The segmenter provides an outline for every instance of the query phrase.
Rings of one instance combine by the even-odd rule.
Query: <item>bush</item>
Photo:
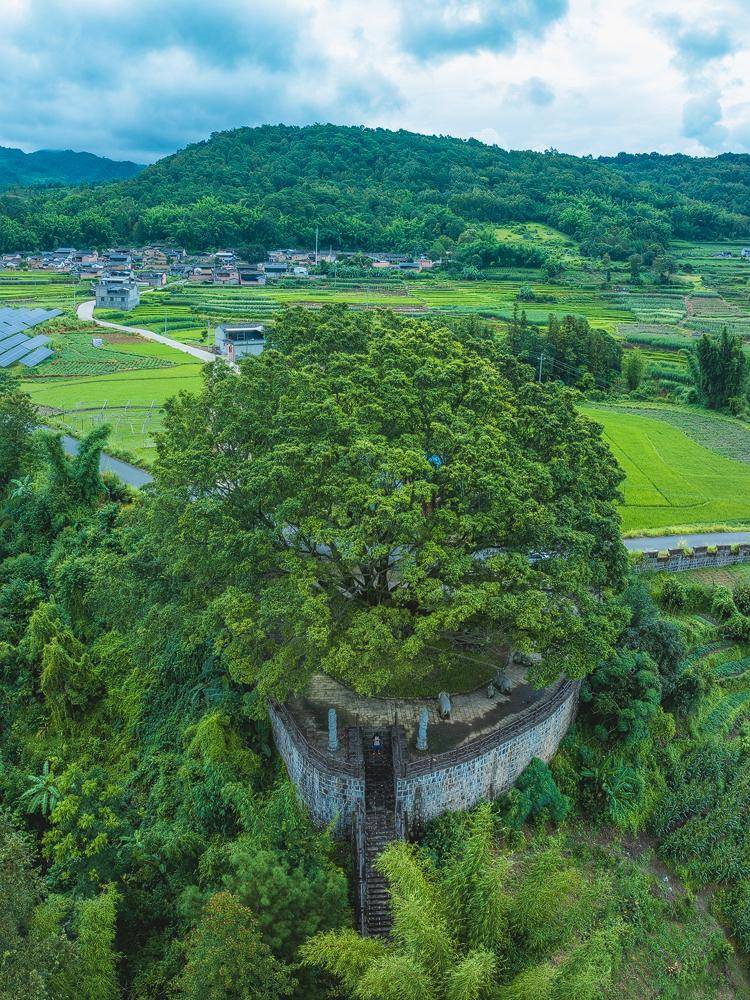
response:
[[[719,619],[725,621],[737,614],[737,610],[731,590],[725,586],[719,585],[714,589],[711,601],[711,613]]]
[[[666,609],[673,612],[684,610],[687,602],[685,597],[687,597],[685,584],[676,576],[667,576],[662,585],[659,599],[662,606]]]
[[[743,642],[750,642],[750,617],[739,613],[735,613],[722,625],[721,634],[725,638]]]
[[[739,583],[736,587],[733,595],[735,604],[739,611],[744,615],[750,615],[750,583]]]
[[[594,672],[584,680],[581,690],[581,699],[593,717],[595,735],[602,740],[622,739],[628,742],[648,737],[648,723],[658,710],[661,702],[662,684],[657,665],[647,653],[639,651],[620,650],[611,658],[598,666]]]
[[[507,795],[508,809],[508,819],[512,827],[519,830],[529,818],[549,819],[558,823],[564,820],[570,810],[570,799],[560,791],[547,764],[538,758],[533,758],[516,782],[516,787]]]
[[[737,939],[744,951],[750,952],[750,881],[743,881],[735,888],[721,893],[718,899],[719,906],[722,914],[729,924],[732,933]]]

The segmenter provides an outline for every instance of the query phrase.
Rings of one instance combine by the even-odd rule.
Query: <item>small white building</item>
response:
[[[222,324],[215,328],[214,344],[220,354],[231,361],[237,361],[249,355],[257,356],[263,351],[265,344],[264,325],[256,323],[240,323],[238,324]]]

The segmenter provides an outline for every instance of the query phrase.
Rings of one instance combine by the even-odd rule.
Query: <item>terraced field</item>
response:
[[[0,272],[0,306],[38,306],[46,308],[58,308],[73,311],[74,302],[78,302],[89,296],[91,281],[73,282],[69,275],[40,272],[12,272]]]

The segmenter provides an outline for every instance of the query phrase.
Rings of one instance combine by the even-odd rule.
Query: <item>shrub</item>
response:
[[[684,583],[676,576],[667,576],[662,585],[659,597],[661,605],[668,610],[673,612],[683,610],[686,606],[686,588]]]
[[[581,690],[581,701],[588,706],[594,721],[594,732],[600,740],[623,739],[627,742],[646,738],[648,734],[648,723],[660,706],[662,686],[657,665],[647,653],[640,651],[620,650],[611,658],[598,666],[592,674],[584,680]]]
[[[739,613],[736,613],[727,620],[722,627],[721,632],[724,638],[745,642],[750,641],[750,617]]]
[[[721,911],[730,926],[732,932],[744,950],[750,953],[750,881],[743,881],[735,888],[721,893],[718,900]]]
[[[508,795],[508,819],[512,827],[519,830],[529,818],[548,818],[554,822],[561,822],[567,815],[570,809],[570,799],[560,791],[547,764],[538,758],[533,758],[516,782],[516,786]]]
[[[731,590],[727,586],[719,585],[714,589],[711,601],[711,613],[719,619],[726,621],[736,614],[737,610]]]
[[[745,615],[750,615],[750,583],[741,582],[736,587],[734,591],[734,602],[739,611]]]

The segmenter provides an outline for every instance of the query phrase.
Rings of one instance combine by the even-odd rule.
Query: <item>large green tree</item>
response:
[[[747,365],[740,338],[729,334],[725,326],[719,337],[713,338],[704,334],[696,346],[694,353],[689,356],[689,369],[700,399],[709,409],[725,409],[738,403],[745,390],[747,374]]]
[[[463,656],[495,660],[504,643],[544,654],[538,680],[585,674],[609,648],[618,624],[603,594],[620,579],[623,565],[615,503],[621,474],[595,426],[576,412],[574,395],[554,385],[536,385],[512,358],[479,354],[439,324],[364,317],[365,344],[350,351],[333,349],[321,360],[314,349],[322,326],[338,315],[297,314],[288,321],[306,325],[311,354],[302,346],[286,356],[271,350],[243,364],[239,374],[214,365],[199,396],[182,395],[169,405],[156,468],[154,525],[173,559],[173,572],[190,575],[193,587],[212,591],[234,638],[228,650],[237,676],[280,698],[303,687],[313,671],[323,670],[366,692],[450,666]]]
[[[20,390],[20,382],[14,374],[5,370],[0,370],[0,493],[6,488],[12,480],[20,475],[29,446],[29,436],[36,422],[36,409],[27,395]]]

